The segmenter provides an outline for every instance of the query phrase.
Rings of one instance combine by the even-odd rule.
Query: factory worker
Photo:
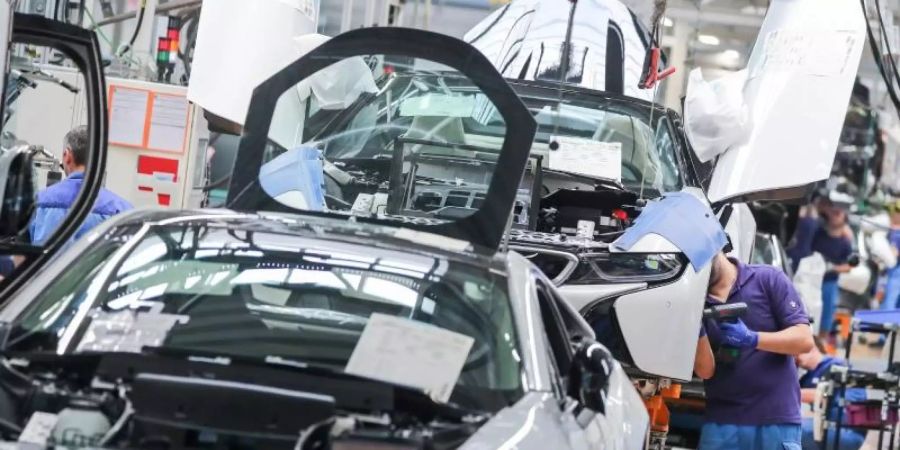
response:
[[[48,239],[67,216],[81,189],[83,182],[88,149],[87,127],[79,126],[68,132],[64,139],[64,148],[62,162],[67,178],[38,193],[35,213],[29,228],[31,243],[42,244]],[[90,213],[81,227],[72,238],[78,238],[109,217],[131,209],[130,203],[102,187]]]
[[[695,373],[705,380],[706,413],[699,446],[700,450],[737,449],[741,450],[800,449],[801,435],[800,390],[794,356],[807,352],[813,347],[812,331],[802,301],[787,276],[777,268],[766,265],[748,265],[718,253],[712,262],[707,304],[746,303],[748,308],[744,316],[733,323],[704,321],[694,366]]]

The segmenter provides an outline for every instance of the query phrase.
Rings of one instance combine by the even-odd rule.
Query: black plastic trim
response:
[[[27,259],[14,275],[0,284],[0,303],[5,303],[11,294],[23,286],[55,253],[59,251],[81,226],[92,208],[101,186],[106,164],[107,134],[107,117],[106,86],[100,49],[96,34],[83,28],[56,21],[40,16],[16,13],[13,20],[11,41],[51,47],[64,53],[77,67],[84,77],[88,120],[89,146],[83,185],[66,219],[46,243],[43,253]],[[0,254],[11,254],[17,247],[0,244]]]
[[[275,107],[280,95],[298,83],[335,62],[336,58],[378,54],[399,55],[427,59],[454,68],[469,77],[490,100],[501,114],[506,124],[506,135],[497,164],[504,172],[493,175],[483,207],[471,215],[455,222],[433,225],[404,224],[403,226],[468,241],[485,251],[494,252],[499,246],[529,154],[537,124],[527,108],[486,57],[469,44],[448,36],[420,30],[391,27],[387,28],[366,28],[348,32],[331,39],[291,64],[265,81],[253,91],[241,141],[234,165],[234,171],[228,197],[228,207],[240,211],[257,211],[262,204],[271,210],[275,203],[259,185],[258,176]],[[355,218],[360,222],[390,225],[399,225],[396,221],[371,218]],[[308,215],[349,218],[344,215],[325,212],[303,211]],[[299,211],[275,206],[275,210],[295,213]]]

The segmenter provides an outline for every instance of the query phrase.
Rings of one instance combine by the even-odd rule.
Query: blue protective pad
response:
[[[887,325],[900,324],[900,309],[893,309],[891,310],[859,310],[855,312],[853,317],[864,327],[867,325]]]
[[[291,191],[295,191],[301,194],[306,205],[305,210],[320,211],[325,208],[325,200],[323,188],[324,180],[322,155],[320,150],[314,147],[302,146],[290,150],[278,156],[261,167],[259,177],[260,185],[267,194],[274,198]]]
[[[667,194],[659,200],[651,202],[646,206],[630,228],[611,245],[626,252],[646,235],[651,233],[660,235],[671,242],[685,254],[697,273],[727,244],[727,237],[718,219],[709,206],[689,193],[680,192]]]

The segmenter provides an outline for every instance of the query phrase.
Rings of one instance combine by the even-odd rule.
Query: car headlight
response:
[[[640,282],[660,282],[674,279],[681,274],[685,266],[685,261],[683,255],[672,253],[661,254],[649,253],[599,253],[582,255],[577,267],[569,278],[566,284],[590,284]]]

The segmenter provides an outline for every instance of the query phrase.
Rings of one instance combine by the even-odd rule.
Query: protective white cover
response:
[[[318,1],[302,2],[279,0],[217,0],[203,2],[188,92],[188,99],[214,114],[236,123],[243,124],[253,89],[263,81],[302,55],[302,51],[295,41],[295,37],[316,32]],[[315,5],[312,9],[307,8],[310,4]]]
[[[840,288],[852,293],[859,295],[865,294],[872,276],[871,271],[866,265],[861,264],[853,268],[848,272],[839,274],[838,283]]]
[[[750,263],[754,243],[756,236],[757,224],[750,208],[744,203],[734,204],[732,214],[725,228],[726,232],[732,241],[733,249],[727,256],[736,258],[745,263]]]
[[[772,2],[749,61],[748,81],[744,90],[744,98],[750,111],[752,130],[748,141],[723,153],[718,162],[708,191],[709,201],[718,202],[747,194],[801,186],[827,178],[830,174],[854,80],[865,41],[865,19],[858,2],[854,0],[792,0]]]
[[[868,253],[873,261],[874,261],[881,267],[886,269],[895,267],[898,261],[893,247],[888,239],[888,233],[884,231],[875,231],[865,238]]]
[[[818,253],[814,253],[806,258],[801,259],[794,277],[793,281],[795,288],[798,292],[809,316],[814,320],[813,326],[814,332],[818,333],[822,307],[822,295],[821,286],[823,278],[827,268],[827,265],[823,257]]]
[[[528,80],[541,79],[558,82],[561,62],[561,49],[565,39],[571,3],[557,0],[516,0],[494,12],[466,33],[463,39],[477,48],[490,59],[504,77]],[[595,90],[606,90],[606,52],[609,23],[615,23],[622,34],[625,59],[623,67],[624,79],[624,95],[651,101],[654,91],[638,88],[647,46],[627,7],[617,0],[578,0],[572,34],[573,57],[568,76],[577,78],[576,84]]]
[[[695,153],[702,162],[707,162],[734,146],[746,141],[749,136],[751,127],[749,110],[743,99],[743,89],[746,82],[748,72],[744,70],[729,74],[712,81],[705,81],[700,67],[690,72],[684,108],[685,131]]]

